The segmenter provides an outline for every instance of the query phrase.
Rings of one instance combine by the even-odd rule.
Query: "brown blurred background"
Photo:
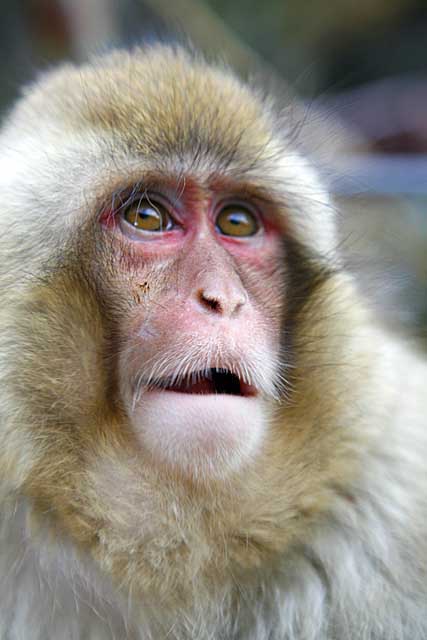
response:
[[[357,272],[363,286],[372,297],[384,320],[394,329],[416,338],[421,349],[427,344],[427,0],[237,0],[19,0],[0,0],[0,116],[19,94],[20,85],[34,78],[37,73],[64,59],[81,60],[114,46],[127,46],[156,39],[189,40],[208,54],[229,61],[243,76],[258,71],[285,96],[290,85],[302,101],[297,114],[303,123],[302,130],[335,195],[342,239],[349,265]]]

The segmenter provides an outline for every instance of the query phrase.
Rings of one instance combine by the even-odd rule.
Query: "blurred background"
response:
[[[363,287],[371,296],[384,320],[391,328],[415,339],[420,348],[427,349],[427,0],[239,0],[19,0],[0,0],[0,115],[5,114],[24,83],[33,79],[38,73],[64,59],[80,61],[114,46],[127,46],[157,39],[189,40],[209,55],[226,60],[244,76],[257,72],[285,96],[295,93],[300,100],[296,115],[301,123],[301,137],[307,140],[319,166],[329,180],[335,197],[343,245],[349,266],[356,271]]]

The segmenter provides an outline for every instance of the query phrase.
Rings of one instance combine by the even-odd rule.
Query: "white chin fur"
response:
[[[158,463],[173,467],[189,475],[203,477],[222,476],[232,471],[236,471],[259,450],[266,423],[266,416],[262,401],[253,397],[241,397],[219,394],[202,395],[179,393],[171,391],[151,391],[142,395],[131,416],[133,426],[144,449],[149,452]]]

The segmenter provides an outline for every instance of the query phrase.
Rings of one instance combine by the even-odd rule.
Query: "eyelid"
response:
[[[159,193],[148,190],[146,190],[133,193],[129,194],[129,196],[119,207],[116,212],[118,213],[124,209],[136,203],[138,204],[144,200],[147,200],[151,206],[155,209],[157,204],[163,206],[167,211],[170,217],[174,219],[174,209],[169,200]]]
[[[262,217],[260,212],[257,206],[250,201],[238,197],[236,198],[232,197],[222,199],[216,203],[214,210],[214,215],[217,216],[224,208],[232,206],[241,207],[245,209],[255,216],[258,222],[262,223]]]

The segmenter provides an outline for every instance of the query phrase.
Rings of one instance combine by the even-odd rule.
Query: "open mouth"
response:
[[[205,395],[216,394],[223,394],[244,397],[256,396],[256,388],[245,382],[237,375],[226,369],[220,368],[211,368],[206,370],[194,372],[176,382],[166,379],[155,385],[155,387],[170,391],[181,393]]]

